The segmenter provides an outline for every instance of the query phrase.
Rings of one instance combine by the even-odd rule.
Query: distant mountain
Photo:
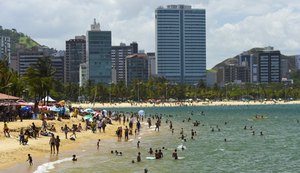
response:
[[[235,56],[227,59],[223,61],[220,63],[219,63],[212,68],[214,70],[216,70],[226,65],[233,64],[238,64],[238,60],[239,54]],[[282,54],[281,58],[284,59],[286,59],[288,63],[288,67],[292,70],[296,69],[295,68],[295,55],[289,56],[284,55]],[[258,57],[259,50],[260,51],[261,51],[265,49],[266,48],[253,48],[247,51],[244,52],[251,54],[252,54],[257,57]]]
[[[19,32],[18,33],[16,29],[3,29],[1,25],[0,28],[0,36],[6,36],[10,37],[11,43],[11,54],[16,54],[17,52],[17,48],[22,47],[29,49],[33,48],[31,47],[41,46],[40,44],[32,39],[28,36],[23,33]]]

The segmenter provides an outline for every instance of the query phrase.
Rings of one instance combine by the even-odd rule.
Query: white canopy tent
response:
[[[45,103],[48,99],[48,102],[56,102],[56,100],[55,100],[49,96],[47,96],[40,101],[44,102],[45,100]]]

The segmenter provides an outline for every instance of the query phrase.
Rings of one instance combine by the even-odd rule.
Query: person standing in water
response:
[[[141,147],[140,146],[140,141],[138,141],[137,144],[137,148]]]
[[[59,153],[60,139],[58,135],[55,140],[55,143],[57,154]]]
[[[55,155],[55,143],[56,139],[55,138],[53,133],[49,141],[51,152],[52,155],[52,151]]]
[[[176,161],[178,158],[177,151],[176,148],[172,154],[172,156]]]
[[[138,151],[137,162],[141,162],[141,153],[139,152]]]

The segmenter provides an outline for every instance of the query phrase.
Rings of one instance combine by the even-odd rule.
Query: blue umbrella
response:
[[[143,110],[139,110],[138,113],[139,116],[145,116],[145,111]]]
[[[31,107],[27,106],[20,108],[21,111],[31,111]]]
[[[95,111],[91,108],[88,108],[86,109],[82,112],[91,113]]]
[[[50,107],[49,109],[50,111],[59,112],[62,110],[59,108],[54,107]]]

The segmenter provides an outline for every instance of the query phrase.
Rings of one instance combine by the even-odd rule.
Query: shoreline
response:
[[[112,103],[98,103],[100,102],[92,103],[81,103],[75,102],[77,103],[72,103],[72,107],[91,108],[136,108],[157,107],[170,107],[191,106],[236,106],[257,105],[273,105],[296,104],[300,104],[300,100],[296,100],[297,101],[262,101],[264,102],[256,101],[212,101],[198,102],[194,101],[192,102],[166,102],[156,103],[142,102],[140,103],[136,102],[128,103],[130,102]]]

